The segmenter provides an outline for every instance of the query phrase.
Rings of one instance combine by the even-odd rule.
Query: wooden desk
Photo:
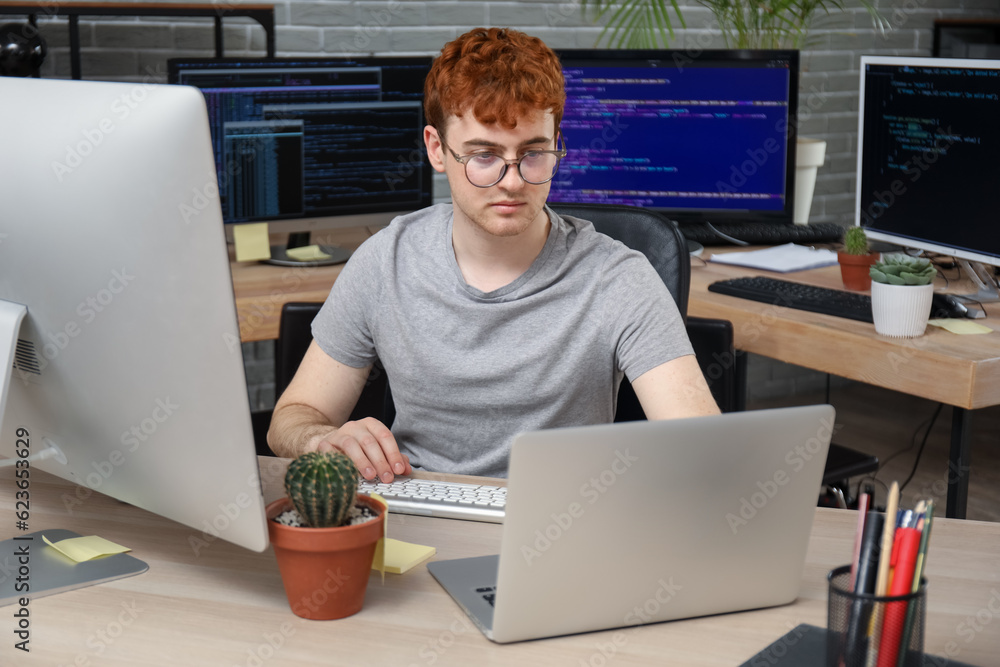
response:
[[[980,322],[994,329],[993,333],[974,336],[959,336],[930,325],[924,336],[910,339],[898,339],[877,335],[872,324],[765,304],[710,292],[706,289],[711,282],[742,275],[775,274],[694,260],[692,264],[690,296],[688,310],[690,315],[731,320],[735,331],[735,345],[738,349],[954,406],[948,480],[947,512],[949,517],[964,518],[966,513],[970,451],[971,410],[1000,404],[1000,318],[996,314]],[[843,290],[838,266],[778,276],[790,280]]]
[[[827,571],[850,560],[856,514],[844,510],[817,509],[799,599],[789,606],[507,645],[493,645],[473,625],[421,564],[404,575],[372,575],[363,611],[340,621],[309,621],[294,616],[289,609],[272,551],[259,554],[217,540],[195,554],[187,540],[201,533],[94,492],[68,513],[61,498],[75,487],[35,469],[31,478],[30,531],[66,527],[84,535],[97,534],[128,546],[151,567],[143,574],[30,602],[30,655],[15,649],[13,607],[7,607],[1,622],[0,665],[135,667],[141,665],[300,667],[311,665],[601,665],[736,666],[801,622],[825,626]],[[941,519],[935,523],[926,573],[930,581],[925,650],[977,665],[995,665],[1000,644],[1000,524]],[[438,560],[499,552],[501,525],[391,514],[388,534],[403,540],[436,546]],[[12,537],[15,523],[13,468],[0,469],[0,536]],[[286,459],[260,458],[266,500],[279,497]],[[600,604],[583,590],[573,603]]]

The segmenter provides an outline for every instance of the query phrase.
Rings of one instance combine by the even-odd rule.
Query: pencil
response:
[[[881,597],[885,595],[888,588],[889,578],[889,569],[896,527],[896,517],[899,500],[899,484],[895,480],[890,488],[885,516],[878,571],[876,582],[876,595]],[[875,603],[875,608],[869,631],[869,648],[865,667],[872,667],[876,664],[881,627],[882,615],[882,603]]]

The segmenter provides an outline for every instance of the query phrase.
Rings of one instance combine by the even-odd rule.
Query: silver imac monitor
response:
[[[192,527],[192,535],[209,543],[220,538],[260,552],[268,546],[264,507],[255,452],[239,332],[205,104],[201,92],[187,86],[0,78],[0,143],[5,157],[0,162],[0,369],[0,457],[16,460],[30,452],[30,466]]]
[[[996,267],[1000,267],[1000,167],[1000,60],[862,56],[860,68],[860,102],[855,223],[865,227],[869,238],[927,252],[944,254],[956,258],[976,285],[979,293],[968,296],[981,302],[998,300]]]

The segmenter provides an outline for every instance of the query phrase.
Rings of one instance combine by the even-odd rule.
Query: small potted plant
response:
[[[871,286],[870,268],[878,259],[879,255],[870,252],[867,237],[863,227],[853,226],[847,229],[844,235],[843,249],[837,253],[840,266],[843,283],[846,289],[854,291],[867,291]]]
[[[900,253],[885,254],[870,269],[873,319],[877,333],[894,337],[913,337],[922,335],[925,331],[930,312],[933,295],[933,280],[937,271],[928,259],[913,257]]]
[[[358,473],[350,458],[340,452],[309,452],[290,462],[284,481],[287,496],[269,504],[266,509],[270,540],[276,556],[288,601],[293,613],[304,618],[323,620],[342,618],[358,612],[362,607],[377,544],[384,534],[385,508],[383,504],[365,495],[357,494]]]

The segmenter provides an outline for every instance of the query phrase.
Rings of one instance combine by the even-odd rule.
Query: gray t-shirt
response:
[[[441,204],[398,218],[362,244],[344,267],[311,329],[319,346],[335,360],[355,368],[381,361],[387,374],[396,408],[393,434],[415,467],[434,471],[505,477],[511,441],[520,431],[610,422],[614,416],[617,391],[624,373],[630,380],[667,361],[693,352],[671,295],[644,255],[595,231],[591,222],[549,213],[552,223],[547,241],[530,268],[512,283],[486,294],[466,284],[452,248],[452,205]]]

